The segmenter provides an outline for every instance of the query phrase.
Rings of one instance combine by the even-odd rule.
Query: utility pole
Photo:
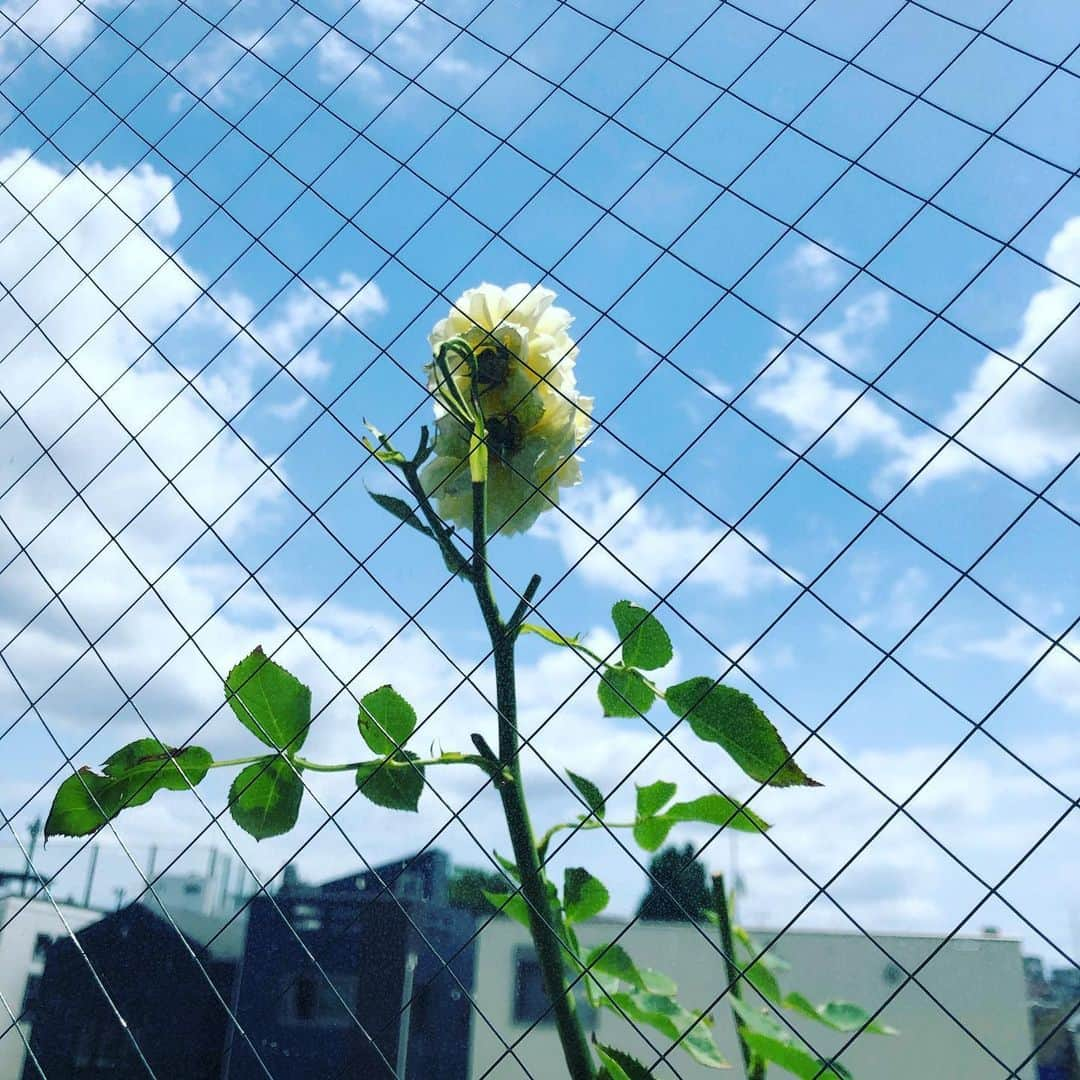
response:
[[[20,895],[26,896],[28,883],[34,871],[33,864],[33,858],[35,853],[38,837],[42,828],[42,822],[39,816],[28,827],[29,842],[26,857],[26,870],[21,884]]]
[[[98,855],[98,844],[92,844],[90,852],[90,858],[85,887],[83,901],[83,906],[89,908],[91,903],[92,888],[95,874]]]

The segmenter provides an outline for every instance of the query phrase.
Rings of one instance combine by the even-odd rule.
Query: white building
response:
[[[16,895],[0,896],[0,1041],[0,1080],[21,1080],[26,1042],[29,1038],[34,996],[43,968],[47,949],[54,939],[79,930],[100,918],[100,911],[68,903],[54,903],[42,896],[33,899]],[[12,1022],[11,1012],[20,1018],[17,1024]]]
[[[840,1058],[857,1080],[985,1080],[1006,1074],[973,1036],[1013,1069],[1030,1054],[1032,1046],[1019,941],[995,936],[964,936],[949,940],[918,976],[926,990],[909,982],[886,1007],[881,1018],[901,1032],[895,1038],[864,1034]],[[510,919],[496,919],[479,933],[475,1001],[488,1021],[474,1015],[472,1075],[497,1080],[517,1080],[529,1074],[536,1080],[565,1080],[566,1072],[552,1023],[539,1024],[515,1049],[521,1064],[508,1055],[492,1027],[510,1044],[527,1030],[529,1011],[536,1001],[535,963],[525,930]],[[797,989],[817,1003],[842,998],[875,1010],[904,978],[897,964],[911,970],[941,944],[941,938],[894,934],[875,935],[895,964],[865,936],[849,933],[790,931],[772,950],[791,966],[782,979],[785,990]],[[676,979],[681,1003],[691,1008],[706,1008],[727,985],[721,957],[692,925],[636,922],[618,939],[639,965],[661,971]],[[743,1079],[730,1011],[723,1003],[714,1009],[716,1042],[735,1068],[720,1074],[699,1066],[681,1050],[671,1053],[671,1066],[660,1064],[653,1075],[666,1080],[704,1080],[717,1075]],[[671,1044],[649,1028],[655,1051],[625,1019],[604,1008],[595,1014],[597,1039],[634,1053],[648,1066]],[[847,1038],[811,1021],[784,1013],[820,1054],[834,1054]],[[627,924],[599,919],[578,928],[584,948],[613,940]],[[1016,1074],[1026,1080],[1034,1080],[1034,1065],[1028,1064]],[[773,1066],[769,1079],[790,1076]],[[766,930],[754,934],[763,943],[772,937]]]

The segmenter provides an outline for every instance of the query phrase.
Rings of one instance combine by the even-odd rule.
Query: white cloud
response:
[[[990,353],[977,368],[969,386],[959,394],[938,426],[953,433],[987,403],[959,435],[964,444],[1004,470],[1025,480],[1037,478],[1068,463],[1080,450],[1080,407],[1050,387],[1080,397],[1080,313],[1070,313],[1080,301],[1080,289],[1058,279],[1032,297],[1024,313],[1017,341],[1005,352],[1021,361],[1027,361],[1027,370],[1017,370],[1014,363]],[[1051,241],[1044,262],[1075,280],[1080,277],[1080,215],[1067,221]],[[962,473],[978,465],[972,455],[951,449],[942,454],[935,478]],[[911,472],[941,440],[936,436],[926,436],[922,451],[896,466]],[[991,395],[1008,380],[1007,385],[991,399]]]
[[[55,56],[63,57],[69,56],[88,41],[100,24],[94,13],[94,9],[107,10],[116,0],[103,0],[89,5],[78,0],[6,0],[0,7],[5,16],[3,36],[0,40],[0,74],[6,76],[12,68],[38,45],[42,45]],[[17,27],[11,27],[7,19],[17,23]]]
[[[316,344],[306,344],[313,333],[346,325],[346,319],[360,326],[386,311],[386,301],[377,283],[373,281],[364,282],[350,271],[340,273],[335,283],[317,281],[311,289],[302,284],[295,285],[282,303],[282,310],[275,312],[274,317],[254,328],[253,335],[269,352],[282,361],[289,360],[289,371],[302,382],[324,377],[332,366],[320,353]]]
[[[788,262],[788,266],[800,279],[814,288],[824,290],[835,286],[840,281],[842,268],[847,264],[824,248],[810,241],[806,241],[797,247]]]
[[[676,521],[651,504],[648,496],[638,504],[639,491],[617,475],[599,473],[591,476],[586,484],[570,493],[565,500],[565,513],[552,512],[542,518],[538,530],[558,543],[568,564],[584,557],[575,574],[592,583],[638,596],[670,588],[701,560],[691,579],[698,586],[709,586],[730,597],[741,597],[784,581],[782,573],[759,552],[768,550],[768,540],[758,532],[748,531],[746,539],[713,524],[694,520]],[[603,537],[604,548],[597,547],[591,537]]]
[[[178,229],[182,214],[168,177],[144,166],[122,180],[122,172],[93,165],[65,174],[21,151],[0,159],[0,233],[11,233],[0,245],[0,280],[9,291],[0,303],[0,389],[20,413],[0,429],[0,455],[9,465],[10,480],[37,461],[0,501],[2,517],[53,587],[61,588],[100,550],[90,568],[63,590],[73,617],[93,637],[121,618],[102,643],[102,656],[126,687],[133,688],[185,638],[163,603],[190,629],[211,615],[243,577],[218,545],[204,542],[161,580],[158,599],[146,596],[130,610],[147,586],[128,558],[154,579],[206,532],[204,523],[226,513],[216,528],[229,541],[255,528],[273,528],[282,481],[265,475],[262,456],[242,443],[148,343],[179,318],[166,347],[186,367],[205,362],[218,342],[232,338],[241,327],[201,295],[199,274],[159,246]],[[80,633],[54,602],[5,652],[32,694],[41,693],[85,647]],[[114,709],[116,692],[95,660],[72,672],[49,697],[49,714],[83,733]],[[216,686],[205,665],[189,647],[147,694],[172,703],[160,713],[175,738],[194,716],[210,714],[201,686]],[[26,557],[15,557],[5,533],[4,560],[12,560],[0,576],[0,641],[8,643],[51,595]],[[227,667],[249,643],[248,624],[284,630],[267,602],[249,594],[233,602],[199,637],[210,656]],[[213,379],[201,383],[211,395],[241,404],[275,366],[253,343],[241,337],[216,365]],[[284,312],[262,328],[278,359],[285,361],[310,328],[333,312],[309,296],[285,303]],[[330,303],[363,320],[386,309],[378,289],[364,287],[349,273],[327,288]],[[145,214],[161,200],[146,229],[134,228],[118,207],[100,197],[94,183],[110,189],[130,214]],[[249,298],[235,293],[225,305],[246,320],[254,307]],[[11,687],[4,715],[18,715],[26,704]],[[45,321],[38,331],[17,304]],[[127,433],[146,425],[136,448]],[[46,460],[35,438],[46,446],[59,438]],[[44,231],[64,236],[65,253]],[[82,506],[65,477],[84,491]],[[104,399],[98,405],[82,380]],[[60,437],[84,408],[88,413]],[[44,253],[40,268],[26,271]],[[138,331],[117,312],[120,306]]]
[[[965,641],[961,648],[965,652],[1019,665],[1026,669],[1038,661],[1038,665],[1030,677],[1030,682],[1039,696],[1048,702],[1074,713],[1080,713],[1080,663],[1073,654],[1080,654],[1080,633],[1067,636],[1062,640],[1068,651],[1057,644],[1044,656],[1050,642],[1024,625],[1016,625],[997,638],[976,638]]]
[[[931,418],[940,430],[959,433],[960,442],[1005,471],[1024,480],[1039,478],[1068,463],[1080,450],[1080,406],[1051,388],[1080,396],[1080,313],[1069,314],[1080,301],[1080,290],[1058,279],[1031,297],[1022,318],[1018,337],[1006,354],[1027,363],[1027,371],[995,353],[988,354],[975,370],[968,386],[957,394],[942,417]],[[784,419],[806,441],[818,436],[860,392],[861,384],[845,381],[826,360],[794,347],[786,352],[761,381],[757,402]],[[871,449],[885,457],[874,486],[882,492],[913,475],[944,442],[943,437],[884,408],[867,393],[828,436],[828,442],[840,456]],[[824,353],[850,369],[857,369],[873,349],[873,332],[887,321],[888,309],[884,294],[872,294],[847,309],[840,324],[811,338]],[[1080,217],[1073,217],[1051,240],[1045,262],[1073,279],[1080,277]],[[948,446],[920,476],[919,483],[931,483],[981,467],[976,457],[957,446]]]

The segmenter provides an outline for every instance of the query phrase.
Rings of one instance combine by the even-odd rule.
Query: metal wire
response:
[[[1076,74],[1064,66],[1075,53],[1076,47],[1057,64],[1008,43],[988,32],[994,21],[1010,6],[1012,0],[1007,1],[982,28],[974,28],[952,18],[948,20],[968,30],[974,35],[918,95],[889,81],[857,63],[857,57],[891,25],[894,19],[909,6],[942,15],[914,0],[905,0],[851,57],[844,57],[808,39],[794,30],[799,17],[814,6],[816,0],[810,0],[785,27],[773,24],[764,18],[731,2],[723,0],[668,53],[630,37],[622,28],[644,0],[635,5],[617,23],[610,25],[589,12],[582,11],[571,3],[558,2],[521,43],[508,53],[472,27],[495,0],[490,0],[462,24],[455,22],[450,16],[427,5],[416,4],[377,45],[368,49],[342,30],[341,25],[357,5],[351,5],[335,23],[328,22],[297,0],[260,33],[256,39],[244,43],[225,30],[221,25],[238,5],[239,0],[220,19],[211,20],[182,0],[141,44],[132,40],[116,25],[131,4],[126,6],[108,23],[102,23],[101,28],[84,48],[85,53],[106,31],[129,47],[125,59],[93,89],[71,70],[72,59],[56,59],[42,42],[35,43],[33,53],[40,52],[58,66],[54,77],[34,99],[35,101],[65,73],[89,95],[65,119],[48,133],[28,113],[33,103],[20,106],[2,89],[10,74],[0,79],[0,95],[15,112],[11,125],[17,118],[32,127],[42,138],[27,160],[32,161],[41,148],[51,147],[55,152],[59,153],[73,169],[79,169],[79,162],[69,157],[53,139],[64,126],[82,108],[82,105],[93,98],[117,119],[105,136],[102,137],[82,160],[88,160],[112,133],[124,127],[147,145],[144,153],[124,171],[122,178],[133,174],[135,168],[153,152],[169,164],[209,200],[212,209],[175,251],[164,253],[165,261],[187,276],[197,289],[196,299],[159,334],[150,339],[128,318],[135,333],[145,338],[147,347],[121,371],[104,391],[97,391],[85,379],[82,380],[91,395],[91,403],[57,435],[48,444],[40,439],[25,417],[27,406],[35,399],[35,397],[66,367],[82,378],[68,356],[52,345],[62,362],[21,403],[9,400],[5,393],[2,398],[9,408],[9,416],[0,422],[0,428],[16,417],[35,441],[40,453],[5,488],[4,494],[14,490],[40,461],[50,462],[62,474],[52,453],[85,415],[100,404],[127,437],[121,448],[93,473],[91,479],[78,486],[68,480],[72,496],[28,541],[20,540],[11,529],[5,526],[17,550],[0,570],[1,574],[21,558],[27,560],[52,594],[39,611],[26,621],[0,650],[3,663],[17,686],[23,688],[4,653],[55,600],[65,612],[87,642],[84,650],[52,682],[44,692],[35,696],[23,691],[27,704],[25,710],[8,725],[8,727],[0,732],[0,739],[6,738],[32,712],[51,737],[64,759],[64,765],[45,779],[14,815],[6,819],[12,832],[14,818],[48,787],[65,767],[75,771],[74,758],[127,705],[135,706],[135,698],[165,666],[190,642],[198,651],[210,668],[215,668],[195,638],[195,635],[224,609],[246,584],[253,583],[289,629],[285,642],[297,635],[319,659],[340,688],[316,715],[322,714],[342,692],[352,695],[351,686],[356,677],[341,678],[311,644],[303,629],[357,573],[364,573],[402,613],[406,620],[360,669],[361,673],[403,633],[412,627],[462,676],[437,706],[420,723],[425,724],[454,693],[467,685],[480,694],[481,699],[491,704],[489,695],[473,680],[488,658],[486,655],[474,665],[465,668],[439,644],[437,638],[424,627],[419,617],[454,578],[446,577],[437,590],[413,612],[379,581],[377,574],[367,564],[401,528],[400,522],[362,559],[351,551],[319,514],[341,492],[365,463],[363,459],[319,503],[310,506],[276,469],[277,464],[307,433],[327,415],[354,442],[359,438],[334,412],[334,408],[368,371],[384,356],[417,386],[419,400],[396,430],[428,403],[428,390],[413,372],[389,351],[407,332],[415,319],[421,317],[429,303],[403,324],[403,328],[388,345],[382,346],[346,311],[352,300],[386,267],[393,264],[403,269],[434,296],[452,302],[449,285],[496,240],[536,267],[539,280],[548,279],[557,285],[565,286],[555,270],[604,220],[618,221],[621,228],[649,244],[657,254],[613,302],[594,306],[601,314],[579,335],[579,340],[587,338],[603,322],[611,323],[626,336],[651,351],[651,345],[621,323],[613,310],[664,257],[683,265],[687,269],[720,290],[720,295],[671,348],[639,377],[621,399],[597,422],[597,428],[657,474],[632,503],[631,510],[663,481],[672,485],[721,526],[720,536],[673,586],[658,592],[654,584],[642,580],[632,567],[627,566],[607,541],[614,524],[596,537],[560,508],[556,512],[570,520],[588,538],[590,546],[535,603],[534,614],[550,627],[539,607],[591,552],[598,548],[620,565],[655,600],[650,609],[665,608],[727,664],[724,676],[735,669],[808,731],[799,748],[814,738],[888,801],[894,809],[883,823],[823,885],[816,882],[769,834],[766,839],[814,888],[812,899],[779,931],[758,955],[763,955],[819,897],[827,898],[855,928],[866,934],[882,950],[885,955],[890,955],[828,891],[837,878],[866,851],[870,844],[897,815],[909,820],[929,839],[988,891],[971,914],[990,896],[995,896],[1046,944],[1071,964],[1076,963],[1055,941],[997,891],[1024,860],[1027,859],[1068,815],[1075,805],[1075,799],[984,727],[985,723],[1055,648],[1075,661],[1077,657],[1066,639],[1076,624],[1074,621],[1069,628],[1055,637],[973,575],[976,567],[1027,514],[1029,508],[1042,503],[1071,525],[1080,525],[1074,514],[1047,495],[1059,478],[1065,475],[1075,460],[1066,462],[1047,483],[1035,488],[966,444],[959,437],[970,423],[1020,370],[1072,404],[1079,400],[1068,390],[1027,365],[1030,360],[1076,312],[1075,306],[1026,358],[1015,360],[980,339],[973,332],[958,324],[945,314],[953,304],[993,263],[1003,251],[1008,250],[1068,285],[1076,284],[1061,268],[1048,266],[1016,246],[1016,240],[1045,210],[1076,175],[1076,172],[1069,172],[1057,164],[1010,140],[1000,133],[1008,121],[1020,111],[1056,72],[1076,78]],[[909,804],[978,731],[1055,793],[1065,799],[1069,805],[1035,845],[1025,853],[1024,857],[996,884],[989,883],[924,826],[908,810]],[[553,169],[533,159],[518,147],[513,147],[523,158],[545,174],[545,180],[500,228],[493,228],[458,201],[457,194],[501,148],[511,146],[515,133],[538,112],[539,110],[557,92],[598,114],[603,122],[624,130],[656,151],[658,155],[643,172],[634,177],[626,191],[606,206],[578,188],[561,173],[579,152],[593,140],[599,128],[574,151],[565,163]],[[1045,641],[1042,653],[988,713],[976,720],[952,701],[947,694],[938,691],[894,654],[965,580],[973,585]],[[821,735],[821,729],[873,676],[888,661],[971,726],[958,744],[906,799],[896,802],[881,787]],[[835,567],[880,516],[958,575],[948,588],[890,649],[883,649],[861,628],[830,604],[814,588],[832,567]],[[810,595],[853,633],[881,654],[880,659],[817,725],[806,723],[751,673],[745,670],[741,661],[774,628],[804,595]],[[1005,478],[1030,497],[1018,515],[1017,514],[969,566],[963,567],[890,516],[888,509],[906,491],[908,490],[946,447],[957,446],[995,473]],[[168,158],[157,145],[145,141],[130,119],[142,103],[142,98],[122,115],[98,94],[110,79],[136,54],[162,71],[154,89],[171,79],[179,84],[193,98],[189,108],[167,130],[173,131],[181,121],[200,105],[226,126],[222,135],[198,161],[208,160],[213,152],[231,133],[245,139],[265,157],[219,202],[189,175],[197,166],[184,170]],[[694,573],[728,536],[733,534],[750,547],[780,574],[796,585],[797,594],[746,647],[738,660],[732,659],[676,606],[671,597],[682,584],[691,579]],[[710,84],[720,92],[666,148],[618,118],[622,105],[605,113],[577,95],[565,83],[611,38],[630,42],[654,56],[660,63],[634,87],[624,100],[629,101],[668,64]],[[742,527],[751,514],[779,485],[786,476],[802,463],[854,500],[863,505],[872,515],[845,545],[806,583],[772,556]],[[892,496],[884,503],[884,505],[876,507],[842,480],[817,463],[810,460],[809,455],[871,391],[943,439],[933,454],[909,477]],[[1013,368],[1002,382],[955,431],[946,431],[887,393],[877,384],[909,351],[934,324],[940,323],[983,348],[990,354],[1008,361]],[[171,477],[151,459],[165,483],[119,529],[110,530],[100,521],[84,495],[97,478],[105,473],[129,446],[141,447],[140,437],[165,412],[171,402],[187,391],[194,392],[209,412],[221,422],[213,436]],[[703,502],[669,473],[694,448],[729,410],[751,425],[792,458],[785,469],[734,522],[720,516],[703,501]],[[809,446],[797,451],[740,406],[740,401],[796,342],[863,385],[844,410],[815,437]],[[870,268],[878,254],[886,250],[928,206],[948,216],[999,246],[998,251],[965,281],[952,299],[937,311],[882,277]],[[992,138],[1052,167],[1060,174],[1060,184],[1009,238],[1001,238],[939,205],[934,200]],[[918,334],[870,380],[865,379],[807,337],[812,325],[828,310],[858,276],[865,275],[869,280],[876,281],[924,312],[930,317]],[[179,377],[181,388],[147,421],[139,429],[131,432],[113,413],[104,396],[137,366],[144,357],[158,350],[158,346],[173,326],[180,324],[180,321],[196,304],[209,300],[231,324],[237,327],[236,331],[193,376],[180,371],[163,351],[159,354],[173,371]],[[332,302],[321,290],[318,282],[310,282],[304,274],[322,251],[316,251],[298,268],[289,267],[263,240],[306,194],[321,200],[331,212],[342,220],[325,247],[348,228],[356,232],[387,257],[345,304]],[[927,199],[867,167],[861,160],[917,101],[984,133],[985,138],[950,174]],[[992,131],[945,109],[924,97],[930,88],[976,40],[991,40],[1042,64],[1047,70],[1044,76]],[[665,365],[675,370],[722,404],[718,413],[667,466],[660,468],[648,459],[647,447],[635,448],[614,432],[609,424],[614,413],[640,389],[651,375]],[[688,371],[672,355],[701,326],[727,296],[754,312],[761,319],[780,330],[788,340],[769,360],[735,395],[727,396],[702,383],[692,372]],[[799,224],[839,183],[854,168],[863,171],[918,202],[913,213],[872,256],[861,264],[800,229]],[[795,332],[785,322],[758,306],[739,292],[740,285],[790,235],[809,241],[852,269],[853,273],[811,319]],[[841,174],[791,223],[750,200],[745,193],[734,190],[734,186],[782,135],[791,130],[847,162]],[[848,69],[860,72],[905,93],[910,99],[903,110],[854,159],[798,127],[798,120],[841,74]],[[729,194],[762,215],[782,226],[783,233],[744,271],[734,283],[727,287],[700,267],[688,262],[672,250],[682,236],[688,235],[714,204],[724,194]],[[295,623],[267,587],[259,580],[259,573],[310,522],[315,521],[355,565],[347,575],[309,615]],[[739,174],[725,185],[689,163],[675,152],[676,143],[697,124],[721,97],[727,96],[781,125],[773,138],[740,171]],[[117,250],[126,238],[141,229],[169,194],[164,195],[138,218],[133,217],[111,195],[121,181],[117,181],[107,191],[91,178],[88,180],[101,194],[93,204],[78,220],[57,237],[38,218],[36,213],[63,180],[30,207],[13,194],[10,196],[21,208],[24,214],[0,241],[2,244],[24,221],[33,221],[52,241],[52,251],[62,250],[81,272],[80,281],[93,281],[93,275],[113,251]],[[681,231],[669,244],[659,245],[616,209],[621,199],[641,182],[655,166],[666,158],[695,173],[717,190],[704,208]],[[750,70],[782,38],[830,57],[841,65],[833,75],[809,100],[805,101],[792,120],[784,121],[741,95],[735,87],[743,73]],[[146,594],[156,595],[184,637],[182,644],[155,669],[155,672],[133,691],[125,690],[97,649],[97,645]],[[66,753],[43,717],[38,705],[85,656],[93,653],[126,700],[111,716],[106,718],[71,756]],[[504,235],[511,222],[556,178],[602,214],[551,267],[541,267]],[[242,582],[192,631],[168,607],[156,586],[192,549],[209,534],[245,573]],[[216,527],[249,491],[266,475],[273,476],[289,493],[304,510],[302,521],[256,567],[247,567]],[[321,37],[283,72],[267,60],[261,57],[259,62],[276,76],[270,86],[236,121],[219,111],[210,99],[215,89],[246,58],[256,56],[256,47],[294,10],[300,11],[323,28]],[[681,46],[725,6],[775,31],[775,36],[727,87],[715,83],[682,63],[675,56]],[[259,461],[259,474],[216,518],[206,520],[175,486],[179,476],[222,432],[228,432]],[[85,573],[107,547],[115,545],[145,584],[145,589],[94,639],[84,632],[63,600],[63,591]],[[181,498],[203,527],[198,536],[162,572],[151,579],[125,550],[120,541],[121,534],[153,503],[161,492],[171,489]],[[269,460],[259,457],[256,449],[233,425],[244,409],[248,408],[272,382],[284,373],[305,396],[316,404],[318,413],[284,449]],[[326,404],[290,368],[291,361],[301,355],[336,318],[346,323],[375,350],[375,356]],[[404,254],[410,241],[427,229],[444,206],[453,206],[490,235],[478,252],[471,254],[462,267],[441,288],[417,272]],[[27,550],[69,505],[79,502],[99,523],[109,538],[67,581],[55,588]],[[357,218],[397,176],[403,172],[429,186],[438,195],[438,205],[407,238],[393,250],[385,247],[362,227]],[[495,140],[494,149],[458,184],[447,193],[434,185],[409,164],[454,117],[464,119]],[[276,368],[265,382],[231,416],[226,416],[199,390],[198,377],[238,338],[246,338]],[[519,56],[516,55],[548,22],[554,14],[562,10],[573,12],[603,30],[597,45],[573,66],[572,70],[557,82],[526,64]],[[465,111],[465,105],[507,64],[518,66],[551,88],[540,104],[529,110],[507,135],[501,137]],[[258,338],[252,327],[280,296],[297,281],[327,305],[328,319],[286,360],[273,354]],[[393,173],[366,198],[360,209],[347,216],[315,190],[315,185],[361,139],[395,163]],[[451,110],[423,143],[406,158],[400,159],[370,137],[370,128],[409,89],[417,89]],[[254,247],[266,253],[281,265],[288,278],[242,325],[213,295],[212,288],[226,277]],[[477,42],[503,59],[458,106],[447,101],[423,83],[417,80],[462,38]],[[321,110],[352,131],[351,140],[319,172],[312,181],[304,181],[277,156],[289,141],[308,121]],[[380,64],[405,79],[398,91],[370,120],[359,129],[327,103],[337,90],[346,84],[363,63],[376,56]],[[265,228],[254,234],[226,206],[232,198],[269,160],[300,185],[298,192]],[[220,212],[250,239],[239,254],[208,284],[200,283],[178,259],[178,252]],[[443,48],[436,51],[419,72],[412,75],[399,70],[379,51],[393,36],[394,32],[420,13],[453,27],[453,36]],[[361,61],[322,99],[316,98],[294,80],[291,75],[322,40],[325,40],[333,32],[349,42],[361,53]],[[240,127],[245,119],[280,86],[287,84],[311,102],[311,109],[271,150],[254,141]],[[83,267],[63,243],[92,212],[105,202],[131,222],[123,237],[89,267]],[[227,70],[199,95],[186,86],[175,73],[205,40],[214,34],[229,41],[241,51]],[[207,25],[197,43],[167,69],[142,47],[181,9]],[[542,755],[535,742],[537,733],[597,674],[599,666],[576,652],[583,665],[582,680],[535,730],[523,733],[523,748],[527,745],[540,763],[562,786],[571,798],[582,804],[586,815],[590,812],[580,796]],[[944,1004],[927,991],[917,975],[965,924],[968,917],[961,921],[929,957],[910,971],[898,964],[903,978],[889,1000],[910,982],[915,982],[961,1028],[962,1031],[981,1046],[1010,1076],[1018,1076],[1027,1061],[1015,1066],[1001,1060]],[[679,719],[666,731],[644,717],[659,737],[651,749],[627,772],[610,794],[615,794],[630,778],[651,752],[663,745],[674,749],[689,767],[714,787],[714,781],[669,737],[681,721]],[[11,346],[0,364],[15,354],[19,348],[36,331],[48,340],[41,325],[49,315],[35,318],[12,293],[29,277],[50,252],[47,252],[11,284],[7,295],[29,321],[31,328],[15,345]],[[328,811],[316,794],[310,792],[327,818],[297,849],[297,855],[324,827],[331,824],[368,869],[370,864],[336,820],[336,815],[356,794],[354,791],[339,807]],[[429,781],[432,792],[449,811],[450,819],[431,839],[429,846],[450,824],[460,824],[476,843],[479,850],[485,850],[460,815],[486,789],[485,781],[463,806],[454,810]],[[216,814],[199,798],[211,821],[193,838],[185,850],[216,824],[237,856],[240,854],[226,831],[219,827],[221,813]],[[486,1017],[482,1017],[504,1046],[503,1055],[516,1057],[515,1049],[536,1026],[534,1024],[509,1044]],[[626,847],[616,833],[600,822],[607,836],[644,870],[638,857]],[[0,44],[9,31],[17,29],[26,12],[14,19],[5,14],[9,25],[0,31]],[[581,826],[570,831],[556,843],[550,855],[552,859]],[[118,303],[114,313],[126,318],[125,307],[146,283],[140,285],[127,300]],[[721,949],[704,928],[697,927],[705,941],[720,954]],[[79,283],[54,304],[49,314],[60,309]],[[443,958],[435,979],[450,964],[461,949],[454,956]],[[835,1060],[862,1031],[855,1032],[831,1060]],[[666,1060],[669,1051],[659,1051],[655,1064]],[[717,830],[699,850],[699,855],[722,830]],[[511,582],[503,580],[496,569],[496,574],[503,580],[503,584],[516,594],[516,589]],[[263,888],[281,915],[290,924],[272,896]],[[4,1001],[5,1008],[11,1016],[12,1024],[16,1021],[8,1002]],[[384,884],[381,891],[389,891],[393,897],[392,882]],[[336,993],[338,992],[324,971],[320,973]],[[196,733],[213,719],[213,714],[198,726]],[[497,869],[497,864],[487,851],[483,855]],[[738,970],[742,977],[754,960]],[[754,798],[765,786],[763,783],[749,797]],[[298,933],[290,926],[295,939],[304,945]],[[79,10],[92,11],[79,0]],[[84,339],[91,342],[99,327]],[[134,858],[130,860],[141,876],[141,870]],[[148,889],[154,891],[152,881],[145,881]],[[485,922],[478,927],[475,936],[483,930]],[[68,865],[83,848],[78,848]],[[39,891],[47,892],[43,881]],[[633,919],[619,936],[633,925]],[[93,16],[98,22],[103,22],[96,13]],[[583,820],[596,822],[588,816]],[[342,1001],[352,1016],[348,1004]],[[28,57],[19,61],[20,67]],[[492,1064],[493,1069],[502,1058]],[[518,1058],[518,1063],[529,1074]],[[604,659],[613,659],[613,653]],[[149,732],[151,727],[143,721]]]

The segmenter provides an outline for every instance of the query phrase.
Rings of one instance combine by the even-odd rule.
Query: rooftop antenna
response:
[[[28,827],[29,842],[26,855],[26,868],[20,888],[20,896],[26,896],[27,887],[34,872],[33,859],[36,848],[38,837],[42,828],[42,822],[39,816]]]

